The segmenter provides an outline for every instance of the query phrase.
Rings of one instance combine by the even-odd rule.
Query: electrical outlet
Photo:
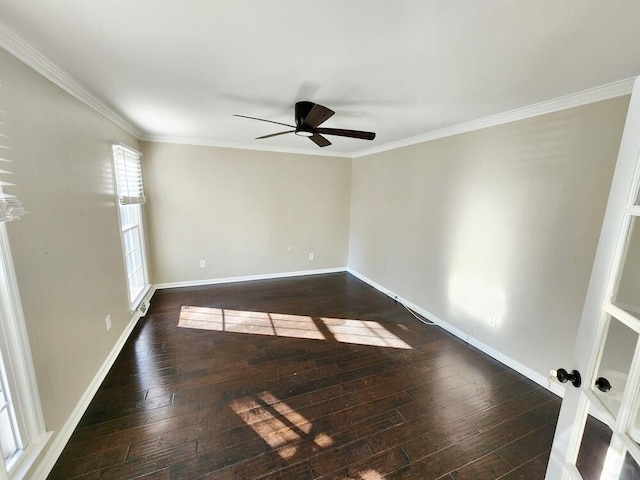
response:
[[[205,268],[206,266],[206,262],[203,258],[201,261],[200,259],[200,268]]]
[[[487,314],[486,319],[488,323],[491,328],[495,328],[496,327],[497,317],[494,315],[488,315]]]
[[[106,325],[106,329],[109,330],[111,329],[112,324],[111,320],[111,316],[109,315],[107,315],[105,319]]]
[[[315,256],[314,257],[314,253],[309,253],[308,257],[310,261],[311,260],[314,260]]]

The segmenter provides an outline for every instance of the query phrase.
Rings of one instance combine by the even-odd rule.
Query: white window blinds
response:
[[[140,153],[128,147],[121,144],[113,144],[113,153],[115,165],[115,171],[117,191],[120,205],[141,204],[145,202],[140,158],[142,157]]]
[[[21,203],[16,196],[8,194],[3,190],[7,187],[13,187],[15,184],[8,182],[7,177],[13,174],[10,171],[0,168],[0,222],[5,222],[15,220],[20,218],[26,213]],[[4,118],[7,113],[0,109],[0,162],[3,164],[10,163],[9,154],[11,149],[8,143],[8,136],[4,133],[5,127]]]

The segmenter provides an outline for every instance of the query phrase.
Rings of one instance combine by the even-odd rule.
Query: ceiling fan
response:
[[[272,123],[289,127],[294,129],[258,137],[255,139],[264,139],[285,134],[292,133],[309,138],[320,147],[326,147],[332,143],[322,135],[333,135],[368,140],[373,140],[376,134],[372,132],[353,130],[318,127],[336,113],[324,106],[308,101],[300,101],[295,104],[295,126],[283,123],[249,116],[234,114],[234,116]]]

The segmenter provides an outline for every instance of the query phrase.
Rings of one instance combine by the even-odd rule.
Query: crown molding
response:
[[[517,109],[429,132],[405,139],[358,151],[353,154],[351,158],[358,158],[451,136],[474,131],[516,121],[534,117],[605,100],[631,94],[635,78],[629,78],[565,96]]]
[[[46,57],[3,24],[0,22],[0,47],[64,90],[71,95],[89,106],[113,122],[138,139],[142,136],[141,132],[121,116],[91,93],[80,83],[60,67]]]
[[[344,152],[334,151],[329,152],[324,149],[320,150],[310,149],[303,149],[279,147],[270,145],[257,146],[253,144],[243,143],[226,142],[207,139],[197,139],[186,137],[178,137],[159,135],[144,135],[139,139],[147,142],[166,143],[187,145],[237,149],[261,151],[305,155],[344,158],[352,158],[352,154]]]
[[[634,78],[626,79],[543,102],[456,125],[436,130],[408,138],[361,150],[351,153],[335,151],[317,151],[310,149],[302,149],[219,141],[210,139],[194,139],[194,138],[144,134],[94,95],[70,75],[0,22],[0,46],[21,61],[70,94],[106,117],[138,139],[142,141],[262,151],[347,158],[358,158],[430,141],[538,116],[630,94],[633,86]]]

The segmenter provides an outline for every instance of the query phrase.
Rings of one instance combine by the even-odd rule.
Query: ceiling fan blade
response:
[[[323,123],[335,114],[335,112],[328,108],[318,104],[314,104],[312,108],[304,118],[302,124],[304,126],[314,129],[318,126]]]
[[[307,138],[309,138],[320,147],[323,147],[331,145],[330,141],[324,137],[316,133],[315,134],[309,137]]]
[[[368,140],[373,140],[376,135],[374,132],[369,132],[363,131],[342,129],[326,128],[318,128],[314,130],[319,134],[333,135]]]
[[[256,137],[256,139],[264,139],[281,135],[291,133],[293,133],[297,130],[288,130],[290,131],[285,131],[267,135]]]
[[[264,119],[253,117],[243,115],[235,114],[233,116],[250,119],[276,124],[289,127],[291,128],[295,128],[295,126],[279,122]]]

